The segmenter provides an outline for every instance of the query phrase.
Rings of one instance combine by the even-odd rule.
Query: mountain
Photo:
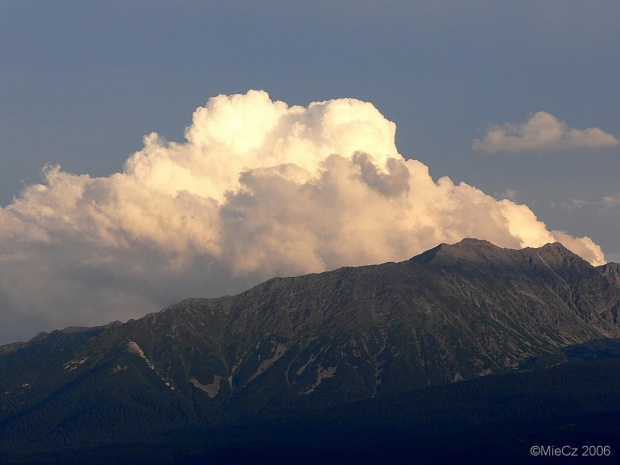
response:
[[[448,435],[446,419],[462,418],[461,427],[473,423],[484,429],[495,422],[519,421],[539,425],[563,416],[592,419],[592,415],[615,415],[620,409],[617,369],[620,365],[620,279],[618,263],[594,267],[558,243],[518,250],[499,248],[486,241],[467,239],[453,245],[442,244],[405,262],[350,268],[291,278],[275,278],[238,295],[209,299],[188,299],[141,319],[94,328],[73,328],[40,334],[28,342],[0,346],[0,450],[17,463],[39,462],[53,450],[70,463],[76,450],[83,451],[82,461],[94,461],[106,449],[135,462],[136,454],[171,462],[189,451],[206,458],[205,443],[222,456],[264,439],[263,424],[279,432],[278,440],[311,454],[319,450],[349,450],[341,443],[316,438],[317,444],[303,442],[327,429],[344,441],[354,423],[381,425],[364,431],[388,448],[383,432],[396,431],[411,444],[410,431],[440,431]],[[529,413],[538,395],[552,400],[550,413],[542,402],[534,415]],[[500,404],[512,412],[507,418],[485,412]],[[572,405],[562,393],[567,379],[580,389],[571,393]],[[148,455],[169,446],[171,455]],[[470,389],[479,397],[472,404],[465,394]],[[228,446],[218,450],[205,436]],[[581,386],[586,372],[593,385]],[[296,430],[300,422],[315,431]],[[295,440],[283,440],[295,431]],[[356,451],[362,445],[351,439]],[[374,412],[369,420],[362,412]]]

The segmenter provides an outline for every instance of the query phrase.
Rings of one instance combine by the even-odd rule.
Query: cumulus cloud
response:
[[[476,139],[473,144],[473,149],[489,153],[506,152],[542,151],[569,150],[584,148],[599,148],[615,146],[620,142],[612,135],[604,132],[598,128],[577,129],[571,128],[564,122],[549,113],[541,111],[530,116],[526,122],[521,124],[509,123],[501,125],[492,125],[482,140]]]
[[[0,258],[1,340],[27,336],[36,329],[99,323],[139,316],[188,296],[215,296],[238,291],[272,276],[324,271],[346,265],[357,265],[404,260],[442,242],[453,243],[465,237],[484,238],[500,246],[519,248],[559,241],[594,264],[605,262],[601,249],[587,237],[575,238],[563,232],[549,230],[528,207],[506,199],[500,201],[465,183],[456,184],[446,176],[434,181],[424,163],[402,158],[395,145],[395,127],[372,104],[348,98],[314,103],[305,108],[271,100],[264,91],[251,91],[242,95],[214,97],[197,109],[181,143],[169,142],[156,134],[145,136],[144,147],[126,161],[123,171],[104,178],[70,174],[57,167],[46,167],[42,183],[28,187],[9,205],[0,209]]]

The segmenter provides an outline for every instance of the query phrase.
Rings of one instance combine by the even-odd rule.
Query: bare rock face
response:
[[[375,397],[482,377],[495,373],[543,368],[565,361],[567,348],[602,339],[620,338],[620,276],[618,263],[595,268],[556,242],[537,249],[512,250],[499,248],[485,241],[467,239],[455,245],[442,245],[404,262],[351,268],[291,278],[274,278],[241,294],[213,299],[189,299],[138,320],[96,328],[45,333],[29,342],[0,348],[0,428],[5,442],[26,441],[36,421],[36,435],[46,434],[50,444],[70,443],[72,435],[81,428],[93,428],[88,419],[97,418],[109,441],[139,439],[145,435],[181,428],[191,424],[220,424],[260,412],[275,411],[297,405],[328,404]],[[112,428],[123,417],[123,429]]]

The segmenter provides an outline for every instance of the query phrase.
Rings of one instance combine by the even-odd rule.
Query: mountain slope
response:
[[[506,372],[543,368],[567,361],[566,348],[601,339],[619,338],[620,285],[617,263],[595,268],[557,243],[520,250],[501,249],[485,241],[467,239],[455,245],[443,244],[405,262],[338,270],[291,278],[275,278],[240,294],[213,299],[189,299],[138,320],[89,329],[77,328],[39,335],[29,342],[0,347],[0,446],[6,450],[26,449],[36,444],[58,448],[119,443],[189,427],[232,424],[257,415],[275,415],[299,408],[320,407],[391,395]]]

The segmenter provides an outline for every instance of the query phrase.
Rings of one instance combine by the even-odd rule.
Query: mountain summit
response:
[[[567,361],[566,348],[602,339],[620,338],[620,286],[617,263],[594,267],[557,243],[519,250],[499,248],[486,241],[467,239],[453,245],[440,245],[405,262],[342,269],[290,278],[274,278],[238,295],[209,299],[191,298],[137,320],[95,328],[77,328],[38,335],[31,342],[0,347],[0,449],[23,448],[41,440],[48,447],[91,446],[129,441],[193,426],[227,425],[255,415],[274,415],[296,408],[356,402],[505,373],[542,368]]]

